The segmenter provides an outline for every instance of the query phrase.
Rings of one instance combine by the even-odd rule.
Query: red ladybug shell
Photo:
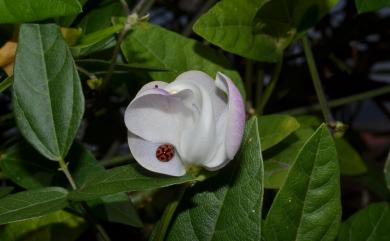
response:
[[[156,150],[156,157],[159,161],[163,162],[167,162],[171,160],[174,156],[174,146],[170,144],[161,144]]]

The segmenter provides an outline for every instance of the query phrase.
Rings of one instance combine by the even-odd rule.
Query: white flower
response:
[[[125,114],[125,121],[128,131],[128,143],[133,156],[138,163],[150,171],[175,176],[183,176],[189,167],[196,166],[201,166],[209,170],[216,170],[221,168],[233,159],[239,148],[242,140],[245,120],[244,102],[237,88],[229,78],[221,73],[217,74],[215,81],[206,74],[199,71],[189,71],[181,74],[171,83],[156,81],[144,85],[127,108]]]

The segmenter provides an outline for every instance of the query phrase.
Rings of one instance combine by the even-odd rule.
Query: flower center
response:
[[[167,162],[171,160],[174,157],[175,153],[174,146],[171,144],[161,144],[156,150],[156,157],[159,161],[163,162]]]

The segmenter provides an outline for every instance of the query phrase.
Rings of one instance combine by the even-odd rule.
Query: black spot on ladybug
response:
[[[159,161],[163,162],[167,162],[171,160],[174,156],[175,153],[174,146],[170,144],[161,144],[156,150],[156,157]]]

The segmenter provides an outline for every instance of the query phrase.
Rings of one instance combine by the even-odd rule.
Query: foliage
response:
[[[365,87],[380,86],[377,90],[361,93],[365,88],[356,88],[362,82],[389,71],[376,71],[375,61],[388,61],[389,45],[382,41],[374,45],[380,50],[368,58],[363,52],[376,39],[388,39],[383,24],[368,24],[387,12],[374,12],[390,5],[389,0],[357,0],[353,1],[321,0],[246,0],[194,1],[193,6],[186,1],[46,0],[0,0],[0,67],[0,127],[0,240],[8,241],[37,240],[45,241],[64,240],[120,240],[125,236],[140,240],[215,240],[222,241],[245,240],[341,240],[389,240],[390,156],[388,149],[388,129],[372,130],[383,125],[370,116],[364,129],[354,124],[356,104],[345,112],[340,106],[370,98],[378,109],[386,109],[386,102],[378,97],[389,93],[388,87],[370,83]],[[125,108],[143,85],[153,80],[170,82],[187,70],[201,70],[214,79],[219,71],[233,80],[246,104],[246,120],[243,140],[239,151],[227,166],[219,170],[205,170],[190,166],[185,176],[173,177],[152,173],[139,165],[132,157],[127,145],[127,132],[123,119]],[[17,44],[17,51],[1,48],[6,43]],[[338,18],[349,23],[339,28],[335,27]],[[357,81],[345,85],[347,77]],[[169,15],[157,17],[159,10]],[[359,33],[358,24],[367,32]],[[358,94],[343,98],[352,93]]]

